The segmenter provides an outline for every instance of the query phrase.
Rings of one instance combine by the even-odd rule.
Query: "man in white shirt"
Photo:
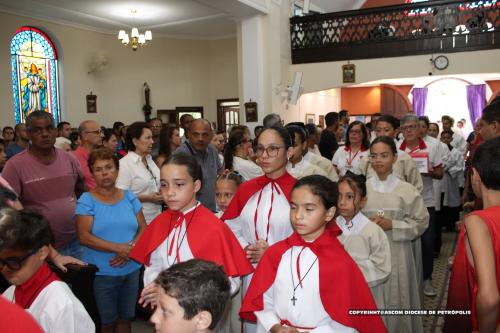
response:
[[[441,179],[443,176],[443,164],[441,155],[439,145],[435,144],[427,144],[420,137],[418,121],[418,117],[412,114],[409,114],[401,119],[401,129],[404,139],[399,145],[399,150],[407,152],[416,162],[422,177],[423,187],[422,196],[430,216],[429,221],[429,226],[425,232],[421,235],[423,266],[424,288],[424,294],[428,296],[436,296],[437,294],[432,285],[432,278],[435,236],[436,221],[435,208],[435,197],[432,179]]]

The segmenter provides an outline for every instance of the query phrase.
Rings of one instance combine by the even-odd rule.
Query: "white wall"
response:
[[[427,55],[360,60],[356,60],[349,62],[356,65],[356,84],[384,79],[399,78],[411,78],[424,76],[431,72],[435,75],[468,74],[487,73],[500,72],[500,49],[492,50],[468,52],[450,53],[446,55],[450,62],[448,68],[442,71],[434,70],[429,60],[431,56]],[[305,92],[312,92],[345,86],[342,82],[342,66],[348,61],[338,61],[336,62],[326,62],[309,64],[291,65],[289,68],[289,76],[292,77],[295,71],[303,71],[302,85]]]
[[[148,82],[151,90],[151,101],[154,116],[157,109],[170,109],[176,106],[203,106],[206,118],[216,121],[216,99],[238,98],[238,75],[236,38],[208,41],[179,40],[162,38],[154,38],[150,45],[135,52],[122,46],[115,35],[108,35],[18,16],[0,13],[0,20],[2,24],[0,31],[0,125],[14,124],[10,59],[10,41],[16,29],[21,26],[28,25],[38,27],[52,38],[58,48],[60,59],[60,88],[62,119],[71,122],[73,126],[86,119],[94,119],[109,127],[116,119],[127,123],[143,119],[142,107],[144,103],[142,88],[144,82]],[[100,72],[88,74],[90,65],[96,57],[106,57],[109,61],[108,65]],[[97,114],[87,114],[85,96],[91,91],[97,95]]]
[[[339,112],[341,108],[341,89],[339,88],[324,91],[320,91],[306,94],[304,94],[299,98],[298,103],[298,107],[295,109],[297,114],[294,116],[298,117],[297,121],[306,122],[306,114],[315,114],[315,123],[319,125],[319,115],[324,115],[329,112]]]

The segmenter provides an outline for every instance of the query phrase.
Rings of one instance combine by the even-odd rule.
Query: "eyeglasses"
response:
[[[257,146],[255,150],[257,156],[261,156],[266,152],[269,157],[276,157],[278,154],[279,150],[285,148],[284,146],[272,146],[274,145],[269,146],[266,148],[262,146]]]
[[[22,256],[17,257],[13,257],[5,259],[0,259],[0,270],[1,270],[6,266],[11,270],[17,271],[17,270],[21,269],[23,265],[25,260],[26,260],[31,256],[36,253],[39,249],[32,249],[26,254]]]
[[[418,125],[415,124],[413,125],[402,126],[400,127],[402,131],[415,130],[418,128]]]
[[[99,130],[89,131],[85,131],[85,133],[90,134],[101,134],[102,132],[102,131],[100,128]]]
[[[393,156],[392,153],[388,152],[384,152],[384,153],[377,154],[373,153],[369,155],[369,159],[373,161],[373,160],[382,159],[387,159],[392,156]]]
[[[52,132],[54,129],[54,127],[50,125],[49,126],[43,127],[33,127],[29,129],[30,132],[34,134],[38,135],[42,133],[44,132],[42,131]]]

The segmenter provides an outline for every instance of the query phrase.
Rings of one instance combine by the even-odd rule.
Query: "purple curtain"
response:
[[[425,111],[426,105],[427,100],[428,90],[427,88],[413,88],[412,90],[413,102],[413,109],[414,113],[418,116],[423,116]]]
[[[481,117],[483,110],[486,104],[486,84],[481,84],[479,85],[469,85],[466,87],[467,97],[467,101],[471,123],[473,127],[477,119]]]

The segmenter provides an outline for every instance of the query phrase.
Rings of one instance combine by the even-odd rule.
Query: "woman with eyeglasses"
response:
[[[98,269],[93,285],[97,307],[100,315],[102,332],[130,332],[131,322],[135,315],[135,305],[138,293],[140,269],[140,264],[129,259],[129,252],[146,227],[146,223],[142,211],[142,206],[134,193],[128,190],[121,190],[115,186],[118,173],[119,163],[114,151],[103,147],[92,151],[89,156],[89,165],[96,182],[96,186],[92,191],[83,193],[78,201],[76,209],[76,221],[78,237],[83,247],[83,259],[87,262],[96,265]]]
[[[359,121],[354,121],[347,127],[345,147],[338,148],[333,157],[332,163],[340,176],[344,176],[348,170],[349,171],[356,174],[360,174],[359,166],[360,162],[368,153],[369,146],[368,133],[364,124]]]
[[[397,150],[393,139],[386,136],[376,137],[370,147],[370,162],[376,174],[367,180],[367,202],[362,211],[371,221],[381,227],[385,232],[389,241],[391,252],[391,273],[387,282],[383,284],[384,301],[387,309],[420,309],[424,303],[421,298],[418,273],[420,272],[418,257],[421,253],[414,253],[412,242],[419,239],[428,226],[428,214],[422,197],[419,192],[414,186],[398,178],[393,172],[393,166],[397,159]],[[384,318],[389,332],[424,332],[421,316],[389,316]]]
[[[153,142],[152,132],[147,123],[143,122],[134,122],[127,129],[125,142],[129,151],[127,155],[120,160],[120,164],[116,187],[134,192],[143,205],[143,213],[148,225],[155,217],[161,213],[163,199],[160,193],[160,172],[158,167],[152,158],[151,153]]]
[[[263,172],[261,168],[249,158],[250,152],[252,148],[252,142],[248,133],[242,129],[236,129],[231,131],[229,138],[224,150],[224,164],[226,169],[238,172],[246,181],[257,177],[262,176]]]
[[[292,144],[290,136],[287,130],[281,127],[266,128],[259,136],[255,150],[264,175],[257,177],[242,184],[221,218],[228,224],[244,249],[249,260],[256,265],[269,246],[290,236],[293,231],[289,217],[290,209],[289,200],[292,188],[296,181],[286,170],[288,159],[292,153]],[[245,321],[243,330],[247,333],[256,331],[256,325]],[[242,297],[245,294],[251,279],[251,274],[243,278],[243,284]]]

